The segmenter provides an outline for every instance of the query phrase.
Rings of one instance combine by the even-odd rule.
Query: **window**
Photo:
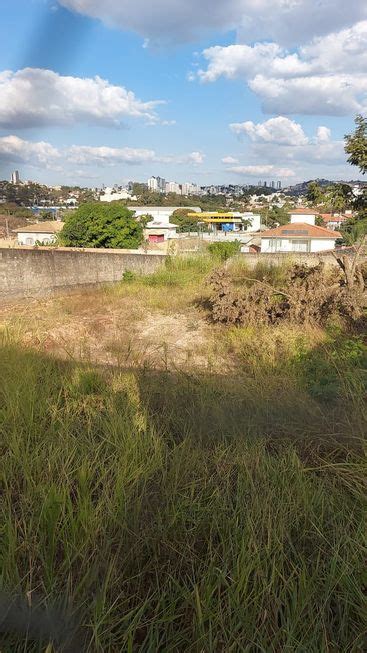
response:
[[[26,245],[33,245],[34,243],[33,237],[27,237],[26,240]]]
[[[310,252],[310,240],[306,240],[296,239],[292,241],[292,251],[301,252]]]

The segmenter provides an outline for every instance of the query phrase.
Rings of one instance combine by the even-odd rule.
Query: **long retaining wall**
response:
[[[34,297],[46,295],[56,291],[61,291],[73,288],[120,281],[124,271],[128,270],[144,274],[154,272],[164,261],[166,256],[159,252],[145,253],[135,250],[109,250],[42,247],[38,248],[26,247],[0,248],[0,299],[4,299],[20,297]]]
[[[0,248],[0,300],[22,297],[36,297],[86,286],[117,282],[121,280],[124,271],[129,270],[137,273],[148,274],[153,272],[162,265],[166,258],[165,254],[155,251],[146,253],[136,250],[108,250],[41,247],[37,248],[25,247]],[[251,254],[244,253],[240,255],[251,268],[260,262],[275,265],[281,265],[288,262],[316,265],[320,260],[332,265],[338,265],[331,252],[310,254],[279,254],[275,253]]]

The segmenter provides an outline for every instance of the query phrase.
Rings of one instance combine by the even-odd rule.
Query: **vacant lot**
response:
[[[1,652],[60,650],[170,652],[362,651],[365,647],[365,604],[363,592],[365,552],[365,461],[362,444],[366,431],[366,346],[363,335],[348,336],[335,323],[322,330],[313,326],[233,327],[211,324],[206,279],[217,263],[206,257],[169,262],[166,268],[147,278],[128,278],[114,288],[3,307],[0,312],[1,333],[0,374],[2,584],[5,594],[20,597],[0,627]],[[287,271],[257,269],[250,274],[279,285]],[[239,285],[246,271],[236,261],[228,266],[235,283]]]

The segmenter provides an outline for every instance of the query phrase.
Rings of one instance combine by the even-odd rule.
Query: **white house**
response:
[[[145,237],[147,238],[149,242],[154,242],[158,243],[177,237],[177,226],[173,224],[168,222],[158,221],[150,221],[146,226],[144,232]]]
[[[304,208],[300,208],[294,209],[290,212],[290,223],[302,223],[314,225],[316,217],[320,214],[317,210]]]
[[[19,245],[32,246],[39,243],[43,245],[48,245],[55,241],[57,233],[61,231],[64,223],[56,221],[45,221],[30,225],[20,227],[12,231],[17,234],[17,240]]]
[[[342,237],[338,231],[334,231],[314,225],[316,213],[306,212],[302,214],[297,211],[291,214],[291,222],[287,224],[266,231],[261,234],[261,253],[272,252],[317,252],[331,250],[335,248],[335,240]],[[299,220],[301,215],[307,222]]]
[[[136,197],[131,195],[129,191],[125,189],[119,190],[112,188],[106,187],[104,193],[100,195],[100,201],[105,202],[110,202],[120,200],[128,200],[132,201],[136,200]]]
[[[347,215],[345,214],[331,214],[326,213],[324,214],[320,214],[323,221],[325,227],[330,229],[335,230],[339,229],[346,221],[352,217],[352,214]]]

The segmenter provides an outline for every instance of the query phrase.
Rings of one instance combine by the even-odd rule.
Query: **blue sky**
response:
[[[0,30],[0,178],[8,178],[12,169],[20,169],[21,177],[52,184],[71,183],[92,186],[125,182],[130,179],[145,181],[152,173],[173,181],[193,181],[201,184],[220,183],[245,183],[276,179],[286,184],[313,177],[358,178],[358,171],[346,165],[342,139],[344,134],[352,129],[355,114],[367,110],[367,7],[364,0],[354,0],[347,17],[342,0],[298,0],[292,3],[276,0],[211,0],[158,0],[153,4],[147,0],[3,0]]]

